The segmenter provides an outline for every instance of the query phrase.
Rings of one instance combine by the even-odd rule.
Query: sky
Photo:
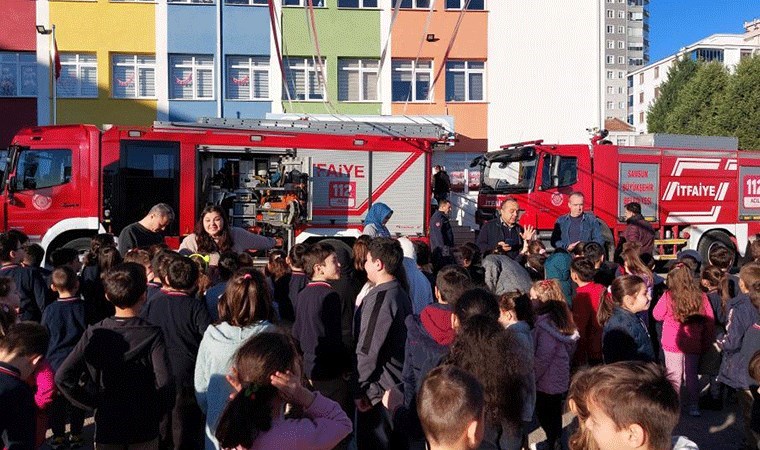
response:
[[[681,48],[716,33],[724,33],[737,34],[743,33],[743,23],[756,18],[760,19],[760,0],[650,0],[649,6],[650,18],[650,62],[654,62],[675,53]]]

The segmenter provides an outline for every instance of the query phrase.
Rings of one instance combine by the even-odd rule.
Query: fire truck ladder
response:
[[[348,136],[356,135],[377,136],[383,136],[400,139],[433,139],[443,142],[450,142],[455,138],[454,133],[442,125],[431,121],[426,122],[394,123],[359,121],[324,121],[302,120],[256,119],[202,118],[195,122],[172,122],[158,121],[154,122],[154,128],[206,128],[242,130],[252,132],[264,133],[274,131],[288,131],[302,133],[324,134]]]

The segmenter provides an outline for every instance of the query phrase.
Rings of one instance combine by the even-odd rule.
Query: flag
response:
[[[62,68],[62,67],[58,50],[57,46],[57,42],[54,38],[54,61],[55,75],[55,79],[58,80],[60,76]]]

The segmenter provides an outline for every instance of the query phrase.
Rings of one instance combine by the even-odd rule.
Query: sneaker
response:
[[[689,416],[694,417],[700,417],[701,415],[701,413],[699,407],[693,406],[694,407],[690,407],[688,412]]]
[[[69,440],[69,447],[73,449],[82,447],[84,445],[84,441],[81,435],[77,435],[71,434]]]
[[[66,448],[68,445],[68,441],[65,436],[53,436],[48,442],[48,444],[50,448],[55,450],[56,449]]]

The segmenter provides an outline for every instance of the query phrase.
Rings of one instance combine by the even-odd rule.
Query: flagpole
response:
[[[53,125],[57,125],[57,94],[56,63],[55,63],[57,56],[56,42],[55,33],[55,26],[53,23],[52,27],[53,53],[51,72],[52,76],[52,94],[53,98],[52,105],[53,119],[52,121]]]

